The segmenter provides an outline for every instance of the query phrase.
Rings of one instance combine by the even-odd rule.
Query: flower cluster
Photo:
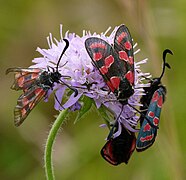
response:
[[[55,94],[57,99],[55,102],[55,109],[60,110],[63,108],[71,108],[71,110],[75,110],[81,108],[81,105],[78,100],[84,95],[94,100],[97,108],[99,108],[102,104],[112,111],[117,118],[119,126],[118,131],[114,134],[114,138],[120,135],[121,131],[121,126],[124,125],[129,130],[134,132],[136,131],[134,127],[137,126],[137,122],[139,118],[134,109],[127,105],[124,106],[122,113],[121,112],[122,105],[117,101],[115,96],[113,93],[109,93],[109,90],[98,69],[94,67],[90,58],[85,48],[85,40],[89,37],[98,37],[106,41],[110,44],[113,44],[115,33],[118,27],[114,28],[110,35],[107,35],[111,28],[109,28],[103,33],[99,34],[95,33],[91,34],[90,32],[84,31],[82,36],[79,36],[74,33],[66,32],[64,36],[62,34],[62,26],[60,26],[60,34],[61,38],[59,41],[51,36],[53,35],[51,33],[47,39],[49,47],[49,49],[45,49],[37,48],[37,51],[43,56],[32,60],[35,64],[30,67],[46,69],[49,67],[56,67],[56,64],[65,46],[64,38],[69,41],[69,47],[63,56],[59,66],[59,71],[62,75],[62,81],[78,90],[78,95],[75,97],[73,92],[62,106],[59,102],[62,102],[64,95],[67,94],[67,86],[61,84],[57,84],[54,86]],[[133,106],[141,106],[140,102],[140,98],[144,93],[143,88],[149,86],[149,84],[143,84],[143,80],[145,77],[149,77],[149,73],[143,73],[140,69],[140,65],[146,63],[148,59],[143,59],[145,60],[139,61],[135,60],[135,79],[134,94],[129,98],[128,103]],[[137,49],[134,54],[135,55],[141,50]],[[134,46],[134,50],[137,46],[137,42]],[[48,97],[49,96],[52,90],[48,93]],[[120,112],[122,114],[119,116]]]

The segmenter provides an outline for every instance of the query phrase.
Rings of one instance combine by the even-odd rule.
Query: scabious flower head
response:
[[[102,104],[112,111],[117,118],[118,124],[118,130],[114,135],[114,137],[120,136],[121,130],[121,126],[124,126],[131,131],[136,131],[134,127],[138,125],[137,124],[139,118],[134,109],[127,105],[124,106],[122,113],[121,112],[122,105],[117,100],[114,94],[109,92],[109,90],[103,78],[97,68],[93,66],[92,61],[87,52],[85,48],[85,40],[90,37],[98,37],[106,41],[110,44],[113,44],[115,33],[118,27],[114,28],[114,30],[108,36],[109,27],[105,33],[98,34],[96,33],[91,34],[90,32],[84,31],[82,36],[79,36],[74,33],[66,32],[64,36],[62,34],[62,25],[60,31],[61,38],[59,41],[51,36],[53,35],[51,33],[47,39],[49,47],[49,49],[45,49],[37,48],[37,50],[43,57],[36,58],[32,61],[36,64],[31,67],[38,68],[47,69],[48,66],[55,68],[61,54],[65,46],[64,38],[68,40],[70,45],[61,59],[59,67],[59,71],[62,75],[61,80],[67,85],[78,89],[78,96],[74,96],[74,93],[70,94],[68,98],[65,103],[61,106],[59,103],[67,93],[67,86],[62,84],[56,84],[53,89],[56,90],[55,93],[57,100],[55,100],[55,109],[60,110],[63,108],[69,108],[72,110],[76,110],[81,108],[81,103],[79,103],[80,98],[84,95],[94,100],[97,108],[99,108]],[[149,86],[149,84],[143,84],[142,81],[145,77],[150,75],[147,73],[143,73],[140,69],[140,65],[146,63],[147,59],[138,62],[135,58],[134,69],[135,67],[135,73],[134,94],[129,98],[128,103],[133,106],[141,106],[140,102],[140,98],[144,93],[143,87]],[[134,54],[138,53],[139,49],[134,52]],[[48,97],[49,96],[52,90],[48,93]],[[137,44],[133,47],[136,48]],[[120,112],[122,114],[119,116]]]

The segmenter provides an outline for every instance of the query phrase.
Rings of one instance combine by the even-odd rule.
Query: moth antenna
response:
[[[58,99],[55,93],[54,96],[60,106],[61,107],[63,108],[61,109],[65,109]]]
[[[115,121],[115,122],[109,133],[108,138],[107,136],[107,140],[110,140],[112,137],[114,133],[114,129],[118,124],[118,120],[120,117],[123,111],[125,105],[122,105],[121,110]]]
[[[69,46],[69,41],[66,39],[62,39],[65,41],[66,45],[63,50],[61,54],[57,63],[56,70],[57,72],[58,70],[59,64],[63,55]]]
[[[161,74],[159,78],[159,82],[163,76],[165,72],[165,67],[168,67],[170,70],[171,67],[170,66],[166,61],[166,56],[168,53],[172,55],[173,55],[172,51],[168,49],[167,49],[163,51],[163,69]]]

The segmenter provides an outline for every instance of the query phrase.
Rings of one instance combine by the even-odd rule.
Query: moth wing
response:
[[[164,101],[165,91],[163,88],[160,88],[156,90],[153,95],[151,101],[149,105],[148,110],[143,121],[138,135],[136,143],[136,148],[138,152],[143,151],[150,147],[154,142],[157,135],[157,128],[152,127],[147,120],[148,119],[153,125],[158,127],[159,125],[160,116],[163,102]]]
[[[93,63],[97,68],[100,72],[105,81],[112,92],[116,91],[118,90],[121,79],[120,75],[122,74],[122,69],[117,62],[118,61],[116,55],[112,46],[102,39],[96,37],[92,37],[85,40],[85,46],[88,53],[91,58]]]
[[[23,122],[27,117],[32,110],[40,101],[40,100],[44,98],[48,90],[49,89],[45,89],[45,90],[41,87],[36,85],[32,87],[18,98],[16,108],[15,106],[14,113],[14,120],[15,126],[18,126],[22,124]]]
[[[10,72],[14,72],[15,74],[15,80],[11,87],[11,89],[16,90],[21,90],[25,91],[31,87],[35,82],[35,81],[40,75],[43,71],[42,69],[36,68],[9,68],[8,70],[7,68],[6,74]]]
[[[122,128],[122,130],[121,134],[117,137],[113,139],[108,140],[104,146],[101,151],[101,154],[104,159],[111,164],[116,166],[117,165],[121,164],[123,162],[127,164],[134,150],[135,150],[136,140],[135,134],[132,132],[127,131],[125,128]]]
[[[116,34],[114,40],[114,48],[117,53],[119,61],[118,62],[120,65],[122,71],[123,78],[129,79],[127,80],[132,84],[130,85],[134,85],[134,58],[133,43],[131,35],[128,29],[125,25],[121,25],[116,32]]]

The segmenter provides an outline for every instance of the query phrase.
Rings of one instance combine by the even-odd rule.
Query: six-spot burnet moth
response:
[[[128,99],[134,92],[133,88],[134,84],[134,63],[133,46],[132,39],[130,33],[128,29],[125,25],[121,25],[116,32],[116,34],[114,40],[114,46],[112,46],[102,39],[95,37],[91,37],[86,39],[85,43],[85,47],[88,53],[92,60],[93,64],[97,67],[109,88],[115,95],[118,101],[123,105],[127,104],[128,103]]]
[[[122,104],[121,113],[123,109],[124,105],[128,104],[128,98],[134,94],[134,87],[133,89],[134,83],[134,58],[133,45],[132,38],[128,29],[125,25],[122,25],[117,29],[114,40],[114,45],[112,46],[102,39],[95,37],[91,37],[86,39],[85,43],[85,47],[88,53],[91,58],[93,63],[100,72],[105,81],[109,88],[114,94],[119,102]],[[112,138],[113,132],[116,125],[114,125],[109,134],[108,139]],[[119,116],[116,118],[119,118],[120,114]]]
[[[111,164],[116,166],[124,162],[125,163],[127,164],[132,154],[135,149],[136,145],[136,140],[135,133],[133,132],[131,132],[123,127],[122,128],[121,133],[118,137],[109,139],[106,143],[101,150],[101,154],[104,159]],[[114,130],[117,131],[117,128]]]
[[[66,45],[63,50],[61,54],[57,63],[56,68],[50,67],[49,66],[47,71],[43,69],[37,68],[10,68],[6,70],[6,75],[10,72],[15,72],[15,80],[12,86],[11,85],[11,89],[18,91],[19,90],[23,90],[23,94],[18,98],[16,108],[15,106],[14,113],[14,120],[15,126],[17,126],[21,125],[31,111],[40,101],[42,99],[47,96],[47,92],[54,87],[54,83],[60,83],[67,86],[71,89],[75,91],[75,97],[77,94],[77,90],[71,87],[62,81],[61,78],[66,76],[61,75],[58,68],[59,68],[59,64],[63,55],[69,46],[69,43],[67,39],[62,39],[65,41]],[[49,68],[53,69],[52,70],[51,72]]]
[[[145,94],[140,100],[143,105],[140,109],[141,111],[140,121],[141,127],[137,138],[136,145],[136,149],[138,152],[143,151],[149,147],[154,143],[157,133],[157,128],[153,127],[148,123],[151,122],[154,126],[158,127],[159,125],[160,116],[162,105],[165,99],[166,91],[166,87],[161,84],[161,80],[163,76],[165,71],[165,67],[171,68],[170,67],[170,66],[166,61],[166,53],[173,54],[169,49],[166,49],[163,53],[163,69],[161,74],[159,78],[155,78],[151,80],[150,81],[150,87],[146,87],[144,88],[145,92]]]

